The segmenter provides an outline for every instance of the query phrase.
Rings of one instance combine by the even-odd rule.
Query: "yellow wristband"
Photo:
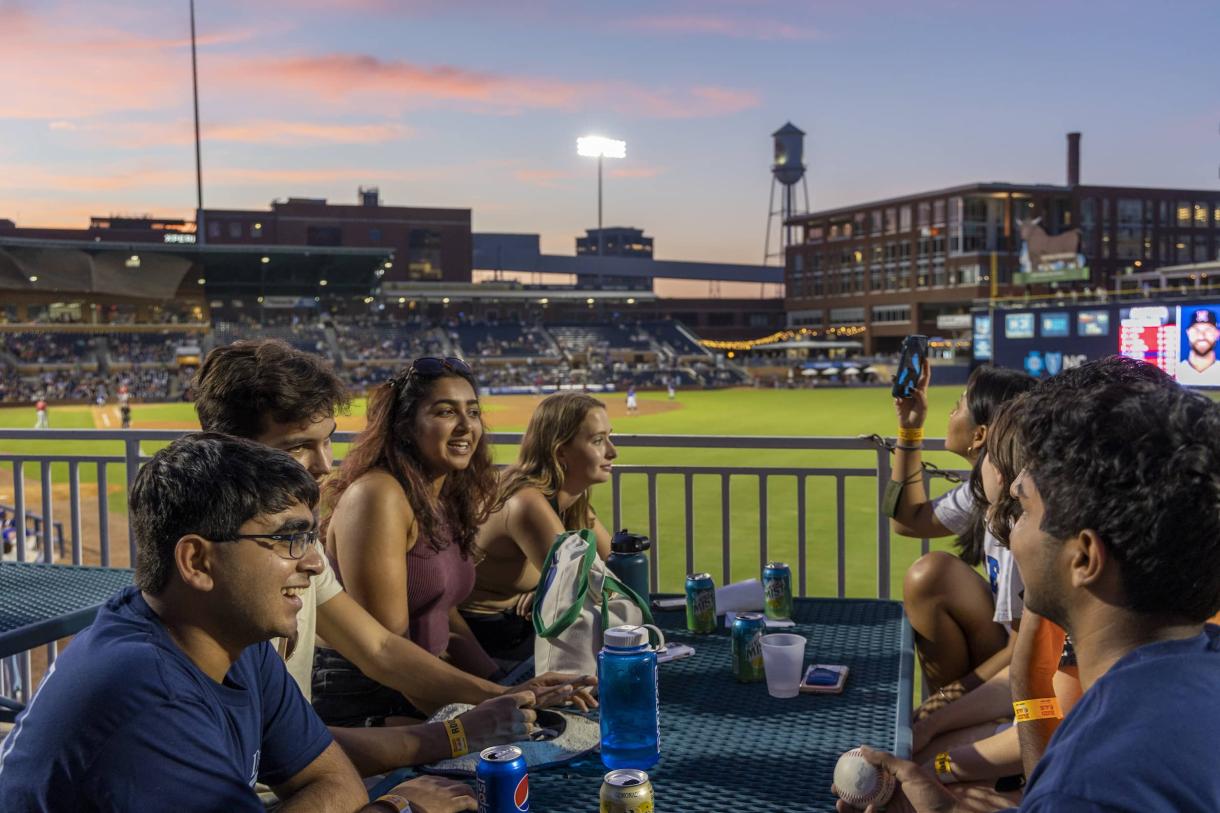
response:
[[[393,806],[398,813],[411,813],[411,806],[409,801],[405,798],[396,794],[386,794],[379,797],[374,801],[377,803],[384,803]]]
[[[938,779],[944,784],[949,784],[956,783],[958,780],[953,771],[952,761],[949,752],[939,752],[934,759],[934,766]]]
[[[923,428],[907,428],[899,427],[897,434],[898,439],[906,443],[919,443],[923,441],[924,437],[924,432]]]
[[[467,754],[469,750],[468,742],[463,723],[457,717],[444,722],[450,744],[452,757],[456,758]]]
[[[1014,717],[1016,723],[1024,722],[1050,718],[1062,718],[1063,716],[1057,697],[1046,698],[1017,701],[1013,703]]]

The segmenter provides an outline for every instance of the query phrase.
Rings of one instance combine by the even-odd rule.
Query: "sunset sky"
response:
[[[545,251],[571,254],[575,235],[596,223],[596,166],[575,154],[575,138],[593,132],[627,140],[628,158],[606,163],[606,224],[640,226],[655,238],[657,258],[760,263],[770,184],[770,133],[790,120],[809,133],[806,150],[813,207],[823,208],[974,181],[1064,182],[1065,131],[1083,131],[1083,182],[1215,189],[1220,158],[1220,2],[1081,2],[684,0],[677,2],[434,2],[430,0],[199,0],[197,5],[205,206],[264,208],[276,197],[309,196],[354,204],[358,185],[379,185],[385,204],[470,207],[477,231],[538,232]],[[92,214],[131,213],[192,217],[195,200],[187,0],[0,1],[0,216],[24,225],[84,226]]]

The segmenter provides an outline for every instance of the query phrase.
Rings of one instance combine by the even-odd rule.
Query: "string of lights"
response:
[[[784,330],[757,339],[734,341],[702,340],[701,344],[709,349],[718,350],[747,351],[764,345],[807,338],[816,338],[820,336],[830,338],[854,337],[863,334],[867,329],[863,326],[836,326],[825,329],[801,328],[794,330]]]

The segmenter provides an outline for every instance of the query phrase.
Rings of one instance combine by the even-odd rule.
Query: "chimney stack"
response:
[[[1074,187],[1080,184],[1080,142],[1081,134],[1078,132],[1069,132],[1067,135],[1068,144],[1067,165],[1067,186]]]

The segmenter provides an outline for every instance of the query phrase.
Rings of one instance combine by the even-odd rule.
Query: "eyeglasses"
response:
[[[292,559],[301,559],[309,548],[319,540],[319,530],[314,528],[309,530],[291,533],[259,534],[244,534],[228,539],[210,540],[219,543],[237,542],[241,540],[267,540],[271,542],[271,546],[281,558]],[[289,553],[286,557],[282,551],[286,548]]]

